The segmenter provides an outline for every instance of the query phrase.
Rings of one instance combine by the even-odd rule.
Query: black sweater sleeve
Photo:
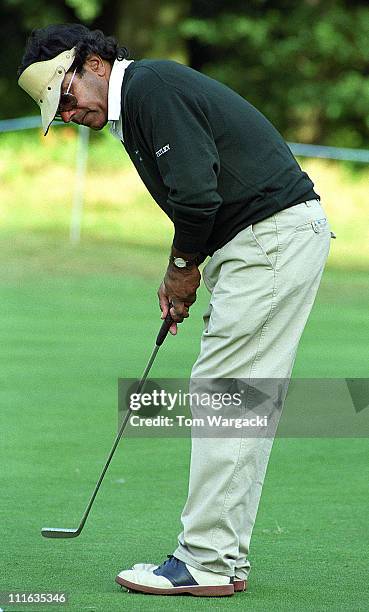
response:
[[[178,250],[188,253],[202,252],[212,230],[216,213],[223,200],[217,190],[220,165],[218,152],[208,120],[199,100],[191,96],[191,92],[184,92],[166,83],[162,83],[144,96],[139,105],[137,120],[142,136],[155,157],[160,175],[168,191],[168,205],[172,209],[175,232],[173,244]]]

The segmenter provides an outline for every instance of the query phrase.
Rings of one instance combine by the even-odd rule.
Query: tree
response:
[[[298,2],[291,0],[251,0],[246,4],[240,0],[220,1],[192,0],[189,18],[180,27],[181,34],[188,40],[190,64],[229,85],[252,102],[274,122],[287,138],[310,142],[352,146],[366,146],[369,123],[369,55],[367,49],[369,34],[369,9],[367,1],[321,0],[305,0]]]

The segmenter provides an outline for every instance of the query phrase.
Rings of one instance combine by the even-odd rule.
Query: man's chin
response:
[[[91,127],[89,128],[95,131],[99,131],[103,129],[107,123],[107,120],[106,122],[98,126],[94,126],[92,125],[87,127]]]
[[[96,117],[95,118],[91,112],[91,116],[91,117],[87,116],[83,121],[82,124],[91,129],[95,131],[99,131],[99,130],[103,129],[108,122],[107,118]],[[87,115],[90,115],[90,113],[87,113]]]

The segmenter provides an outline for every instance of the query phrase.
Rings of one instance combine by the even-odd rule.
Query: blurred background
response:
[[[28,35],[33,28],[59,22],[80,22],[116,36],[120,43],[128,47],[132,58],[152,57],[177,59],[230,85],[266,115],[289,142],[336,147],[333,157],[362,160],[357,162],[317,160],[315,150],[301,151],[308,156],[298,160],[310,174],[330,216],[332,226],[339,237],[331,255],[331,263],[343,266],[366,267],[368,260],[365,208],[369,157],[367,148],[369,125],[369,7],[366,0],[273,0],[231,1],[181,0],[138,0],[131,2],[96,0],[34,0],[0,0],[0,32],[3,56],[0,77],[0,120],[32,116],[39,117],[36,105],[17,85],[16,73]],[[106,132],[91,135],[86,180],[76,185],[76,164],[83,156],[83,146],[79,150],[77,132],[73,127],[57,127],[44,139],[38,129],[19,130],[25,123],[6,124],[0,122],[2,196],[1,200],[2,233],[15,231],[19,240],[22,231],[30,242],[41,232],[45,240],[69,232],[72,203],[78,189],[83,192],[84,211],[81,228],[77,228],[76,243],[81,230],[85,240],[121,240],[125,246],[144,242],[147,246],[166,249],[171,240],[171,229],[131,168],[124,151]]]
[[[0,0],[1,14],[2,67],[0,81],[0,118],[8,118],[35,112],[34,104],[15,88],[15,76],[27,35],[34,28],[60,22],[82,22],[92,28],[101,28],[105,33],[116,35],[120,42],[131,49],[132,57],[161,57],[178,59],[225,82],[260,108],[283,133],[286,139],[311,143],[353,147],[366,147],[369,126],[369,64],[368,49],[369,27],[369,9],[367,0],[251,0],[247,2],[240,0],[138,0],[131,2],[116,0],[33,0]]]
[[[8,570],[0,590],[74,584],[76,574],[95,587],[102,605],[79,585],[73,590],[77,611],[89,600],[98,610],[115,609],[105,586],[110,579],[112,557],[119,568],[121,549],[113,546],[118,512],[130,526],[130,534],[123,526],[125,561],[158,561],[171,550],[186,489],[188,441],[125,440],[107,476],[85,539],[58,553],[41,541],[39,530],[44,523],[75,527],[116,431],[117,377],[139,377],[149,356],[160,323],[156,291],[165,270],[173,232],[169,221],[149,196],[121,146],[107,131],[88,134],[72,126],[54,126],[45,139],[39,128],[25,129],[27,117],[39,118],[38,107],[17,85],[16,74],[30,30],[57,22],[78,22],[116,36],[131,52],[131,58],[169,58],[185,63],[231,86],[267,116],[290,144],[330,148],[299,149],[298,161],[314,182],[336,235],[321,288],[298,353],[294,377],[367,377],[367,309],[369,294],[368,263],[369,4],[367,0],[133,0],[0,0],[1,69],[0,74],[0,337],[0,394],[2,489],[1,522],[10,540],[2,554]],[[353,598],[342,590],[342,567],[353,590],[356,610],[367,609],[360,567],[366,557],[360,530],[367,529],[367,480],[359,481],[367,469],[367,453],[361,441],[318,440],[293,444],[279,439],[272,456],[278,463],[266,485],[267,513],[262,510],[255,533],[254,553],[266,564],[276,590],[266,592],[259,609],[275,608],[274,593],[280,593],[283,568],[273,560],[272,547],[278,539],[280,558],[300,560],[299,537],[306,537],[304,552],[308,557],[311,591],[304,570],[290,585],[283,609],[321,609],[320,595],[336,609],[344,605],[351,610]],[[168,338],[153,369],[153,377],[187,377],[198,350],[207,295],[202,287],[189,319],[180,328],[178,338]],[[160,509],[160,500],[171,498],[165,519],[168,529],[161,537],[162,550],[154,549],[152,520]],[[313,504],[316,523],[312,531],[306,497]],[[172,489],[162,465],[176,471]],[[349,503],[345,512],[339,513],[345,500],[355,499],[355,516]],[[135,536],[143,543],[140,558],[135,558]],[[283,539],[284,525],[298,538]],[[20,538],[15,525],[28,524]],[[303,473],[305,494],[295,495],[301,487]],[[321,541],[318,554],[312,533]],[[328,581],[337,572],[336,588]],[[319,554],[328,557],[319,566]],[[20,573],[26,561],[27,577]],[[102,575],[99,559],[106,561]],[[283,481],[277,481],[283,464]],[[13,558],[20,558],[18,570]]]
[[[44,250],[39,248],[40,237],[55,249],[59,239],[74,231],[75,242],[79,242],[81,231],[86,248],[89,241],[118,241],[126,248],[144,245],[156,251],[167,248],[171,241],[171,228],[144,188],[119,144],[109,137],[108,131],[91,135],[90,147],[80,142],[81,137],[73,127],[57,127],[44,139],[39,129],[23,129],[24,121],[8,123],[3,120],[33,116],[38,121],[38,110],[33,102],[17,85],[16,73],[28,35],[33,28],[59,22],[80,22],[113,35],[130,50],[132,58],[171,58],[187,64],[224,82],[245,97],[270,119],[288,142],[299,144],[300,163],[311,176],[327,210],[338,239],[333,246],[330,263],[342,267],[364,268],[368,262],[365,197],[367,191],[369,154],[367,150],[369,123],[369,7],[366,0],[252,0],[246,3],[239,0],[222,1],[190,0],[138,0],[131,2],[96,0],[0,0],[0,33],[2,44],[2,67],[0,75],[1,207],[1,235],[7,242],[6,250],[15,244],[7,239],[10,234],[29,246],[26,268],[35,265],[45,270]],[[303,149],[300,145],[331,146],[333,150]],[[71,214],[78,227],[71,230]],[[88,147],[87,175],[84,169]],[[26,263],[20,260],[19,273]]]

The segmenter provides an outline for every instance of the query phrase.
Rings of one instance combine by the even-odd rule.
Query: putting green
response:
[[[252,544],[251,559],[253,568],[248,592],[219,600],[154,597],[123,593],[114,582],[116,572],[136,562],[159,562],[173,551],[186,492],[189,451],[189,440],[130,439],[121,441],[82,536],[75,540],[44,540],[39,533],[42,526],[76,528],[107,455],[116,430],[116,404],[117,378],[140,376],[151,350],[160,323],[155,294],[158,279],[81,272],[69,274],[58,269],[57,273],[8,278],[2,282],[1,349],[1,506],[2,543],[0,591],[68,592],[70,604],[60,608],[73,612],[117,612],[121,610],[299,610],[367,610],[369,591],[367,576],[367,488],[368,476],[367,439],[278,439],[274,446]],[[367,375],[367,339],[363,338],[368,288],[364,274],[328,270],[312,315],[304,335],[295,369],[295,376],[354,377]],[[206,295],[202,292],[189,320],[182,326],[177,338],[169,337],[159,354],[151,375],[158,377],[186,377],[197,352]],[[34,612],[58,607],[28,605],[2,608]]]

